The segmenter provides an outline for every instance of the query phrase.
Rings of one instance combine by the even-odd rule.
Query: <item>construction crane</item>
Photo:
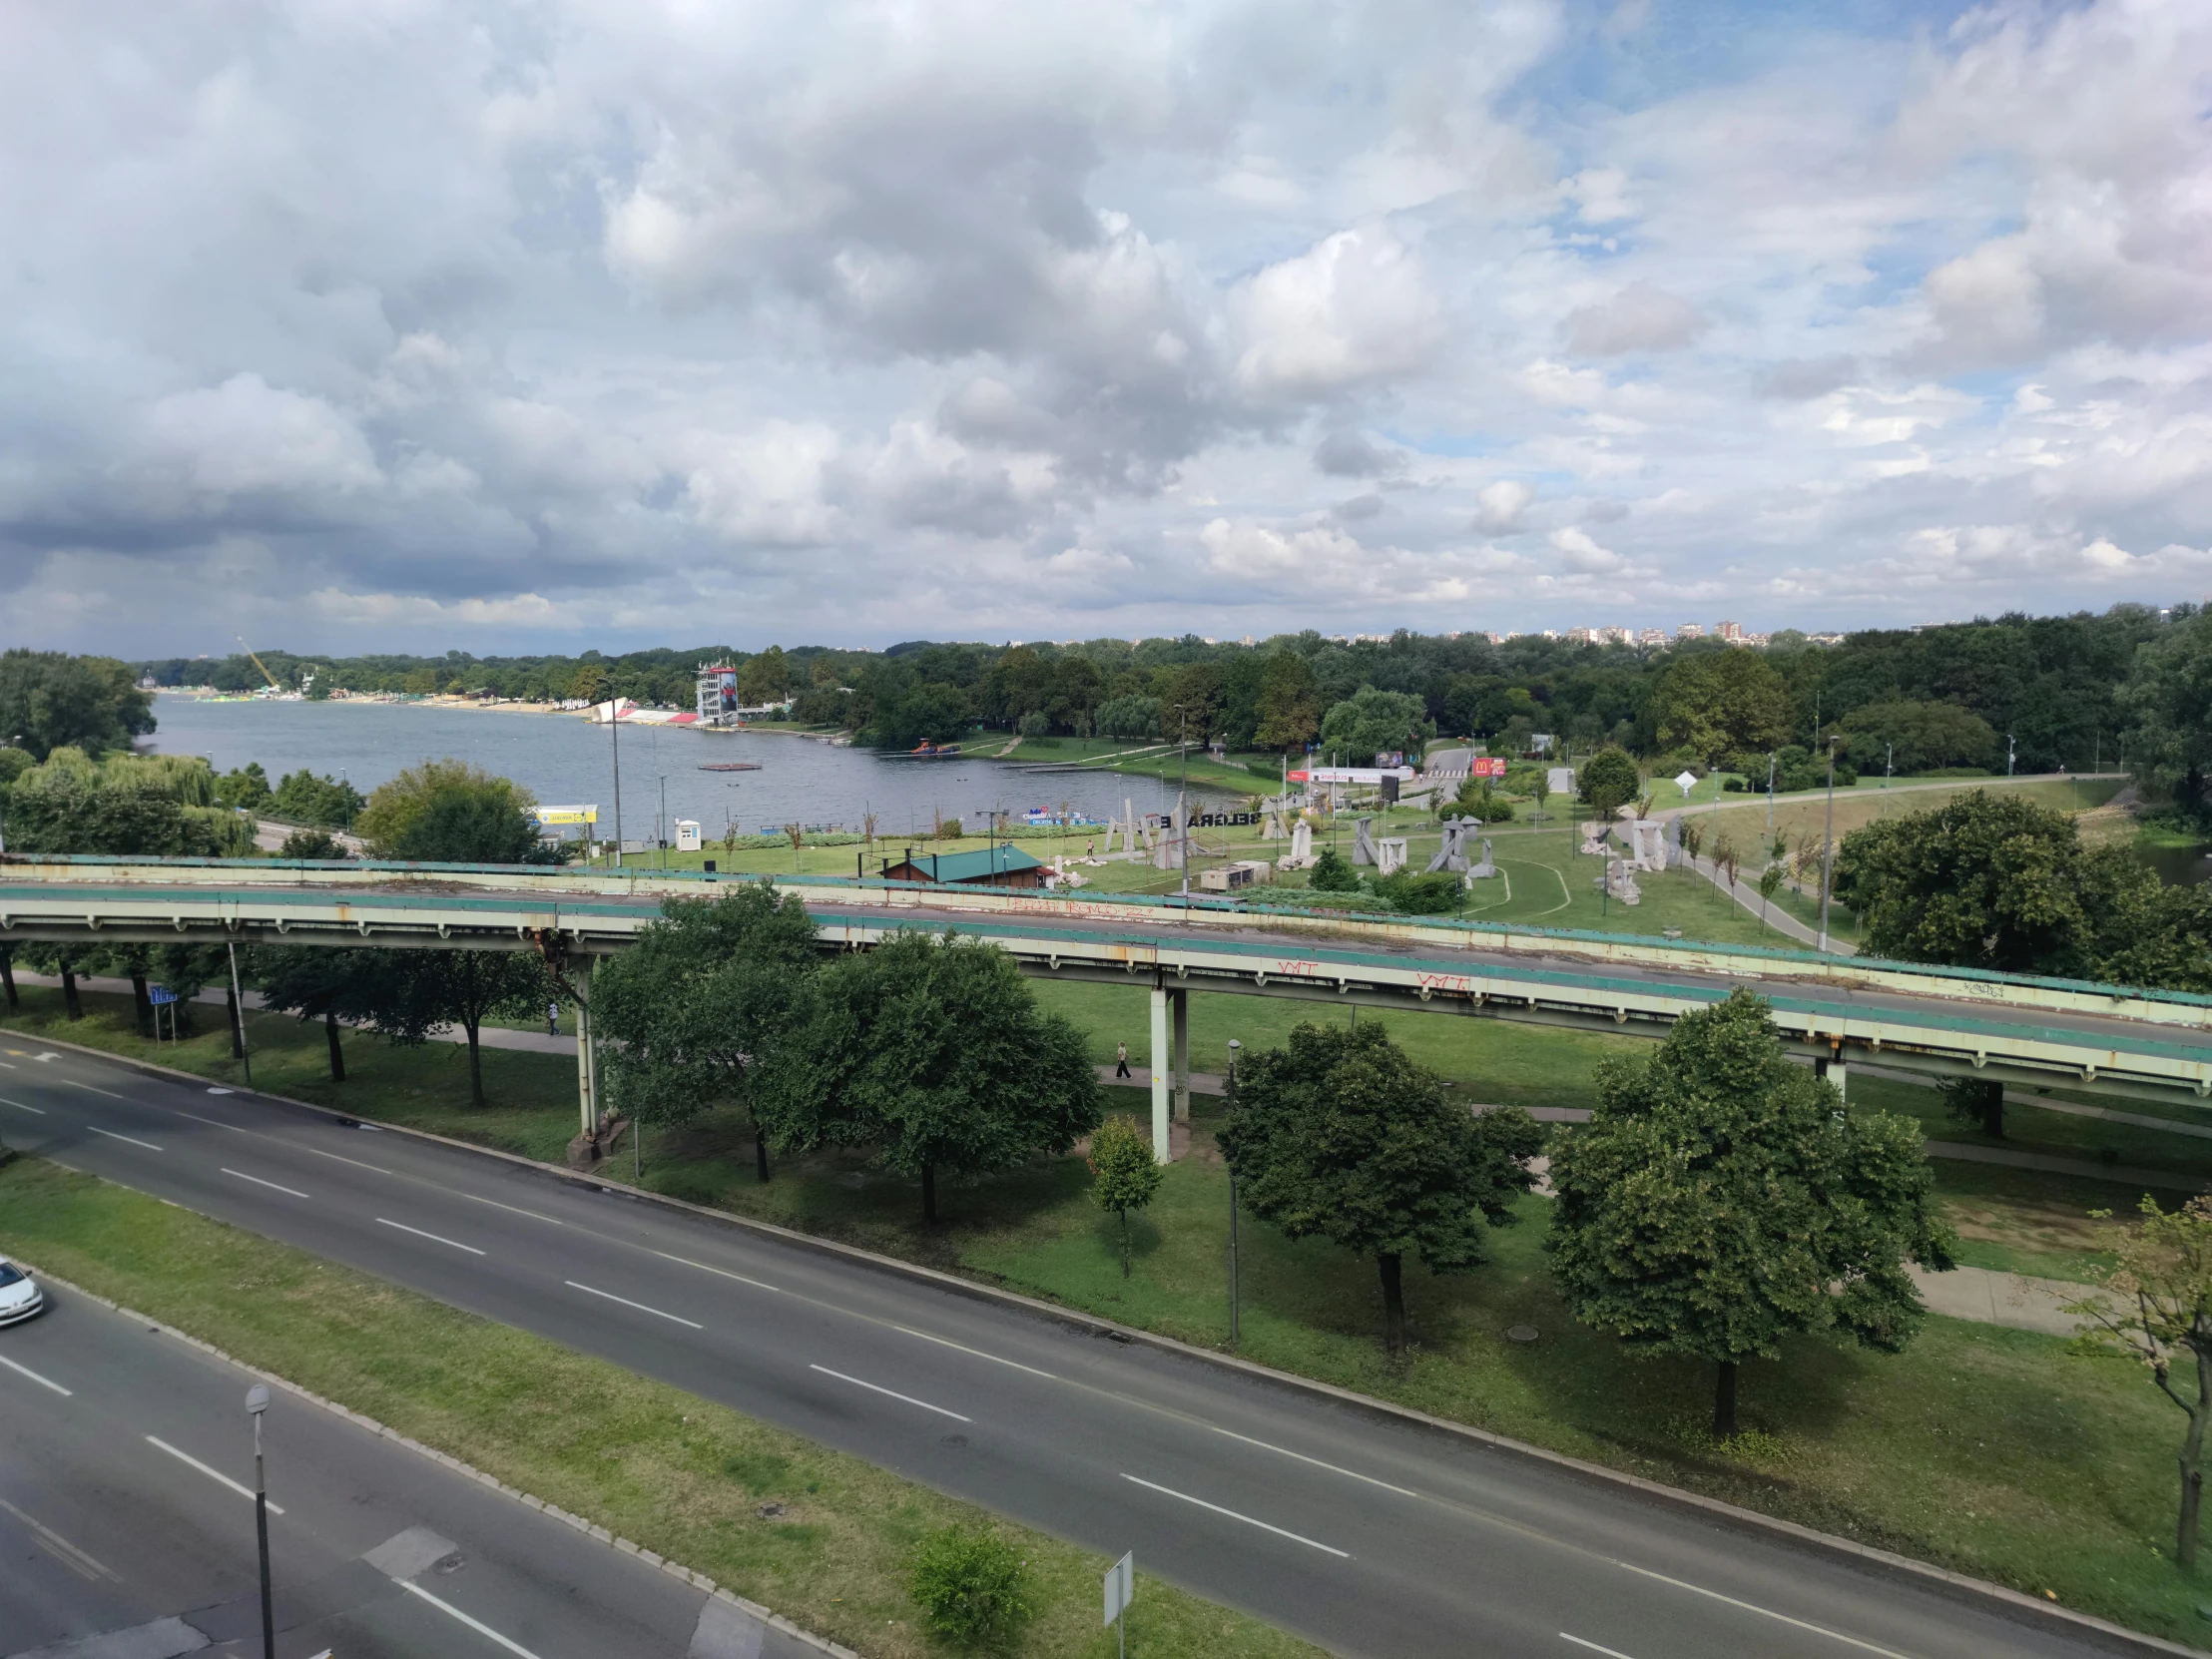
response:
[[[243,636],[235,635],[242,648],[268,681],[271,691],[280,693],[282,689],[281,685],[261,660],[246,644]]]

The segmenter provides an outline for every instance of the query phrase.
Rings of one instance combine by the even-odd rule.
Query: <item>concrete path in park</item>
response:
[[[2072,1336],[2084,1322],[2060,1310],[2096,1293],[2091,1286],[1963,1266],[1938,1274],[1908,1265],[1925,1304],[1931,1313],[1967,1321],[2061,1336]]]

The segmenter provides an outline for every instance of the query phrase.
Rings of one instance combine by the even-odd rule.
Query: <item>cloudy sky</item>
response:
[[[253,641],[310,651],[980,639],[1713,622],[1818,628],[2204,597],[2212,586],[2212,13],[2203,0],[1957,5],[1938,0],[1416,0],[1047,4],[1047,0],[83,0],[0,10],[0,642],[185,655]]]

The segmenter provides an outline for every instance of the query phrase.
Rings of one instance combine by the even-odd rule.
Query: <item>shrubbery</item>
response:
[[[909,1588],[927,1632],[962,1647],[1008,1647],[1035,1611],[1028,1567],[1015,1548],[989,1529],[955,1524],[924,1535],[909,1560]]]

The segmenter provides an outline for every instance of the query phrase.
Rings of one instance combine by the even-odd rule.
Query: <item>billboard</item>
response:
[[[735,668],[722,668],[715,670],[717,697],[720,712],[726,715],[734,713],[739,706],[738,683],[738,674]]]
[[[1492,757],[1478,756],[1472,758],[1470,776],[1476,778],[1486,778],[1501,779],[1506,775],[1507,763],[1503,757]]]
[[[595,825],[598,821],[598,810],[595,804],[578,806],[541,806],[533,810],[533,815],[540,827]]]

